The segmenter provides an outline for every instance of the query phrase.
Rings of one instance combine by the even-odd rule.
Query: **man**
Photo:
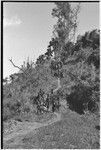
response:
[[[56,111],[55,110],[55,106],[54,99],[53,89],[51,89],[50,96],[50,102],[52,106],[52,112]]]
[[[54,105],[56,111],[56,108],[59,112],[59,105],[60,107],[59,101],[59,97],[56,93],[56,95],[54,95],[54,103],[55,107]]]
[[[52,112],[56,111],[55,110],[55,105],[54,96],[52,99]]]
[[[48,93],[47,96],[46,100],[45,105],[47,107],[47,111],[49,109],[50,99],[50,95]]]
[[[40,89],[39,93],[38,91],[38,96],[36,98],[37,111],[38,114],[42,112],[42,108],[41,105],[42,107],[44,96],[43,98],[44,93],[45,92]]]

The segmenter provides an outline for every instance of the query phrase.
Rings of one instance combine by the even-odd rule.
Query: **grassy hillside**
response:
[[[99,124],[100,104],[100,44],[99,40],[100,38],[100,31],[96,29],[86,33],[82,36],[78,36],[76,43],[69,39],[69,35],[75,28],[76,23],[72,22],[75,20],[75,12],[72,19],[68,18],[71,14],[72,11],[67,11],[70,7],[69,3],[64,4],[58,2],[55,9],[53,9],[52,15],[58,18],[57,24],[54,27],[54,36],[49,43],[47,50],[44,54],[40,55],[35,62],[31,61],[23,62],[23,66],[22,64],[21,67],[17,66],[13,63],[12,58],[10,61],[14,67],[19,68],[19,72],[11,75],[7,78],[3,79],[3,113],[4,131],[4,135],[8,136],[5,134],[6,128],[9,132],[11,127],[12,129],[14,123],[21,127],[25,127],[29,130],[28,126],[34,125],[32,123],[39,122],[43,123],[54,118],[54,114],[57,113],[61,115],[61,119],[56,122],[49,125],[47,124],[44,128],[42,124],[39,129],[32,129],[31,133],[22,136],[20,141],[19,137],[11,139],[4,143],[4,148],[63,148],[70,149],[74,148],[83,149],[88,148],[90,149],[95,148],[99,148],[99,132],[100,128]],[[78,6],[76,10],[78,12]],[[17,145],[17,140],[19,141]]]
[[[91,148],[99,148],[99,128],[100,130],[99,121],[99,98],[100,92],[99,86],[100,82],[99,73],[99,44],[93,45],[93,42],[95,42],[95,38],[98,34],[97,30],[93,30],[89,35],[94,32],[92,43],[83,46],[82,38],[74,44],[72,51],[73,51],[72,55],[66,56],[65,54],[64,61],[61,60],[61,68],[57,69],[56,67],[59,62],[52,58],[44,60],[44,64],[43,62],[37,64],[33,67],[28,61],[23,68],[24,70],[10,76],[10,83],[5,82],[3,89],[3,119],[5,127],[4,130],[4,134],[6,129],[10,130],[9,126],[13,126],[12,120],[23,123],[27,125],[26,121],[30,123],[31,122],[38,122],[47,121],[51,119],[54,115],[52,107],[54,106],[54,111],[61,113],[62,119],[58,122],[51,125],[47,125],[47,127],[42,127],[38,129],[34,132],[29,133],[22,137],[17,144],[16,138],[13,139],[4,143],[4,148],[64,148],[68,149],[77,148]],[[47,109],[46,102],[49,94],[49,109]],[[51,90],[54,90],[52,95]],[[15,139],[16,144],[13,143]],[[36,103],[41,101],[41,103]],[[11,145],[11,141],[13,140]]]
[[[99,35],[96,29],[95,31],[90,32],[89,35],[93,32],[95,33],[92,38],[93,38],[92,43],[83,46],[83,42],[82,41],[83,35],[81,38],[76,44],[74,44],[72,51],[74,51],[73,54],[68,56],[69,57],[64,56],[64,61],[61,61],[62,65],[60,69],[55,68],[54,70],[54,63],[56,68],[56,66],[58,62],[52,58],[44,60],[44,63],[42,63],[36,64],[33,68],[32,65],[28,62],[26,62],[26,66],[24,68],[24,72],[20,72],[16,74],[11,75],[10,78],[11,82],[10,83],[6,83],[3,88],[3,98],[4,112],[3,117],[4,115],[4,121],[5,121],[15,116],[19,116],[23,114],[30,114],[34,112],[36,113],[36,107],[35,99],[39,93],[40,89],[44,92],[44,101],[46,100],[47,94],[51,94],[51,89],[55,90],[58,86],[58,79],[60,80],[60,84],[61,86],[54,94],[59,96],[60,101],[64,98],[73,110],[77,110],[74,107],[79,104],[79,110],[80,108],[83,114],[84,108],[85,110],[84,105],[86,105],[86,109],[88,109],[92,111],[97,108],[99,101],[99,45],[96,44],[93,46],[93,42],[95,42],[95,38]],[[80,46],[77,50],[77,46],[81,43],[82,47]],[[92,104],[91,108],[88,106]],[[67,45],[67,50],[68,48],[68,43]],[[62,52],[64,53],[66,50]],[[94,47],[96,45],[96,48]],[[87,93],[88,90],[88,95]],[[80,107],[81,104],[81,109]]]

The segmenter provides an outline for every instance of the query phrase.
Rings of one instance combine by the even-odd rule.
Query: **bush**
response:
[[[23,112],[27,112],[29,115],[34,106],[36,110],[41,108],[39,106],[44,104],[44,100],[42,97],[40,103],[38,99],[39,89],[43,89],[47,94],[52,88],[53,90],[57,88],[57,78],[60,78],[61,82],[61,88],[57,91],[57,95],[55,96],[54,101],[57,101],[57,97],[58,95],[60,99],[66,98],[67,102],[69,105],[70,109],[74,110],[79,113],[83,115],[85,108],[85,104],[89,110],[89,111],[94,112],[97,108],[96,102],[99,103],[99,92],[100,88],[99,83],[100,83],[99,70],[100,65],[99,42],[99,34],[100,33],[95,30],[94,31],[86,33],[85,34],[85,35],[80,37],[75,44],[75,46],[72,42],[68,42],[66,45],[64,41],[64,44],[61,50],[62,51],[59,51],[59,59],[56,58],[55,54],[58,54],[57,52],[55,52],[59,48],[59,44],[61,45],[58,40],[59,39],[55,39],[56,41],[52,43],[50,43],[51,46],[49,46],[48,50],[45,54],[45,55],[41,55],[37,60],[36,65],[35,64],[33,68],[33,62],[29,63],[29,61],[23,63],[22,69],[26,72],[14,74],[10,76],[12,78],[12,82],[10,83],[5,84],[3,88],[3,98],[4,112],[3,116],[5,120],[10,117],[16,115],[18,115]],[[76,85],[79,83],[78,78],[83,84],[84,82],[84,85]],[[51,59],[51,52],[53,53],[54,51],[54,55],[53,58]],[[46,55],[49,56],[50,58],[49,60],[46,60]],[[50,51],[50,47],[51,47],[52,45],[54,50]],[[27,106],[26,102],[30,102]],[[31,107],[30,103],[34,105]],[[20,102],[17,101],[19,100]]]
[[[91,98],[92,94],[92,89],[89,87],[80,86],[78,85],[79,86],[74,86],[74,90],[73,91],[75,92],[73,92],[69,95],[66,96],[67,103],[69,104],[69,108],[75,111],[80,114],[84,114],[85,106],[85,104],[88,104],[88,108],[90,111],[94,109],[95,105],[95,104],[94,100],[93,102]],[[91,107],[90,105],[91,103]]]

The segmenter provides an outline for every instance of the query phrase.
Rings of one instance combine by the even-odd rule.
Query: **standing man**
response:
[[[55,105],[54,98],[53,89],[51,89],[50,98],[50,102],[52,106],[52,112],[56,111],[55,110]]]
[[[47,106],[47,111],[48,111],[50,103],[50,96],[48,92],[45,104],[46,108]]]

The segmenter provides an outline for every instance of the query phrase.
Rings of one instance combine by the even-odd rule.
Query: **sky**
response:
[[[12,65],[9,60],[11,57],[15,65],[16,65],[20,67],[23,63],[24,60],[25,62],[29,56],[29,59],[35,61],[38,57],[41,54],[45,53],[49,42],[51,39],[52,35],[53,27],[56,23],[56,19],[52,17],[51,13],[53,8],[56,7],[54,3],[27,3],[10,2],[5,2],[3,5],[3,16],[4,14],[3,23],[3,78],[8,77],[9,75],[19,71],[19,70]],[[88,31],[95,29],[99,29],[99,3],[81,3],[81,7],[80,12],[78,16],[78,27],[76,35],[81,34],[81,35]]]

